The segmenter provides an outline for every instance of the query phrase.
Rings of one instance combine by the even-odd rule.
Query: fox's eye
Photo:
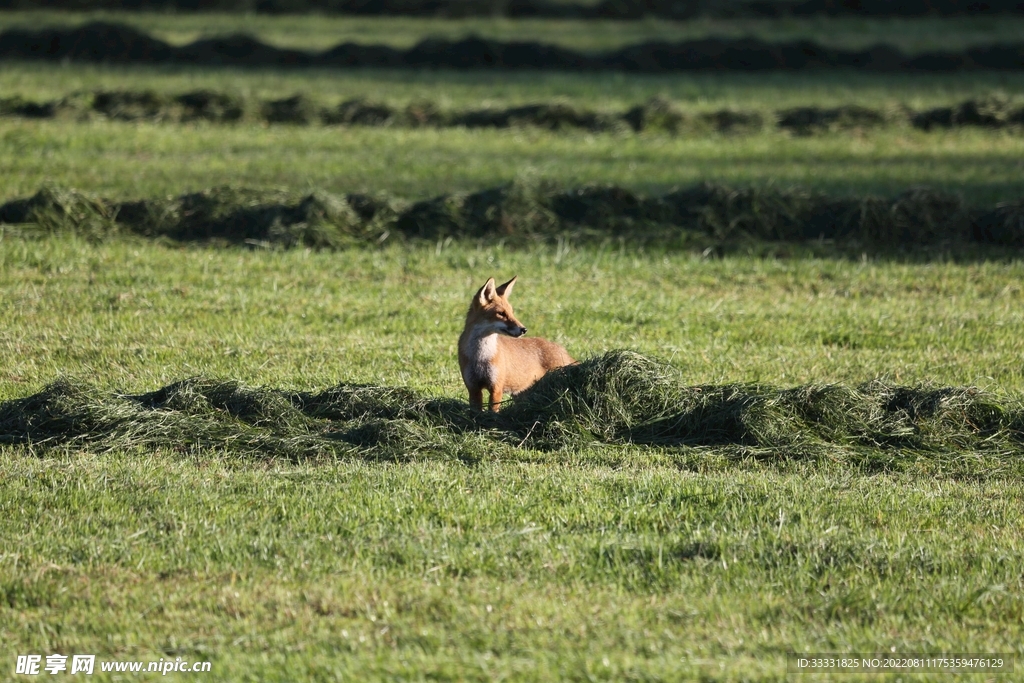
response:
[[[498,312],[497,315],[498,318],[503,320],[506,319],[506,315],[503,313]]]

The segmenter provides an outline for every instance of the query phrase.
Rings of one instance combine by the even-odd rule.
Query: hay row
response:
[[[304,12],[370,16],[393,15],[454,18],[503,16],[515,18],[600,19],[625,20],[647,18],[686,20],[700,17],[732,19],[737,18],[794,17],[829,15],[840,16],[902,17],[1018,14],[1024,11],[1019,0],[988,0],[983,3],[960,0],[907,0],[897,3],[886,0],[680,0],[602,0],[592,3],[563,0],[261,0],[254,5],[257,11],[271,14]],[[3,0],[0,7],[28,10],[42,7],[69,10],[90,9],[194,12],[197,6],[196,0],[93,0],[85,4],[81,0]],[[203,9],[221,12],[253,12],[253,0],[214,0],[202,3]]]
[[[246,35],[233,35],[202,39],[184,46],[174,46],[123,24],[95,23],[75,28],[11,29],[0,33],[0,59],[149,64],[185,64],[195,66],[445,68],[452,69],[552,69],[578,71],[610,70],[651,73],[696,70],[731,70],[748,71],[855,68],[877,71],[915,71],[942,72],[983,69],[1016,70],[1024,68],[1024,43],[974,46],[961,52],[932,52],[910,56],[895,46],[880,44],[859,51],[825,46],[808,40],[772,44],[755,38],[709,38],[673,43],[650,41],[603,52],[583,52],[555,45],[536,42],[506,42],[475,37],[453,40],[429,38],[404,51],[387,45],[340,44],[323,52],[278,48]]]
[[[550,373],[497,414],[471,412],[464,401],[429,397],[405,388],[341,384],[316,394],[247,387],[234,381],[191,378],[145,394],[128,395],[100,391],[83,382],[63,378],[31,396],[0,403],[0,444],[28,444],[39,450],[79,448],[95,451],[158,449],[186,452],[212,451],[262,457],[355,457],[390,460],[435,457],[475,460],[520,450],[571,451],[596,445],[637,444],[668,448],[723,448],[760,458],[840,461],[882,469],[917,467],[922,460],[964,470],[983,465],[987,472],[1019,467],[1024,450],[1024,408],[1018,399],[999,399],[969,387],[899,387],[876,381],[857,386],[811,385],[787,389],[748,385],[688,386],[677,368],[633,352],[614,351]]]
[[[253,101],[226,93],[200,89],[172,96],[144,90],[79,92],[54,100],[39,103],[18,97],[0,98],[0,116],[40,119],[58,118],[84,120],[96,116],[121,121],[234,123],[244,119],[276,124],[423,127],[507,128],[530,125],[551,130],[585,130],[593,132],[658,131],[672,134],[718,132],[753,132],[763,129],[766,117],[759,111],[723,110],[689,114],[667,99],[656,97],[622,112],[599,112],[562,103],[544,103],[505,108],[447,111],[428,101],[398,107],[357,97],[327,108],[305,94],[297,94],[287,98]],[[1024,104],[1015,104],[1005,97],[995,96],[985,99],[972,99],[953,106],[915,112],[908,109],[887,111],[854,105],[831,107],[801,107],[778,110],[767,118],[776,128],[800,134],[838,130],[871,128],[902,119],[922,130],[968,126],[995,128],[1024,126]]]
[[[741,248],[756,242],[834,244],[862,250],[896,251],[938,246],[989,245],[1013,249],[1024,247],[1024,200],[984,209],[969,206],[959,196],[923,189],[911,190],[893,198],[838,198],[799,189],[752,188],[738,189],[706,183],[649,198],[620,187],[596,185],[567,190],[544,182],[518,182],[473,193],[450,194],[413,203],[386,195],[309,193],[218,188],[166,198],[117,202],[74,190],[47,186],[31,197],[0,204],[0,225],[6,235],[28,237],[70,232],[97,241],[123,233],[182,241],[217,241],[271,247],[341,248],[404,239],[419,240],[497,238],[513,243],[568,237],[579,241],[617,239],[688,249]]]

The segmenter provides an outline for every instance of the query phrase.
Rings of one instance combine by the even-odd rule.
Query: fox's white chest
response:
[[[466,342],[462,352],[469,361],[462,369],[462,374],[465,384],[470,387],[479,384],[490,386],[495,382],[495,367],[493,362],[498,350],[498,336],[495,332],[487,335],[471,336]]]

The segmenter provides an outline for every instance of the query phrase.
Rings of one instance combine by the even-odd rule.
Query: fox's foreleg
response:
[[[501,386],[496,386],[490,389],[490,394],[489,407],[492,412],[499,412],[500,408],[500,404],[503,396],[503,390]]]

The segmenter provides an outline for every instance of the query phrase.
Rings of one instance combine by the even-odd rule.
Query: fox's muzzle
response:
[[[519,337],[525,335],[528,329],[524,327],[514,328],[508,329],[508,334],[513,337]]]

